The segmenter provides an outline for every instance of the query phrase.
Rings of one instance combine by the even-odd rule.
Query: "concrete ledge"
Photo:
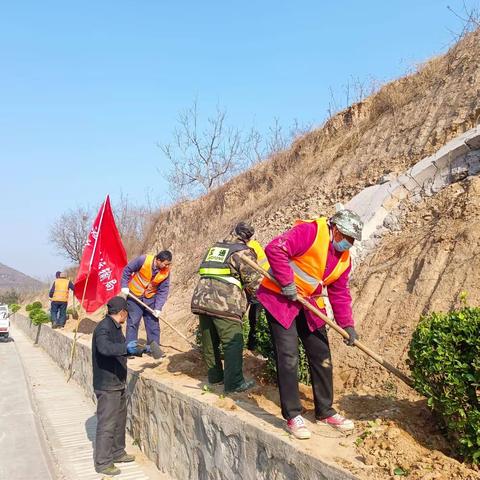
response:
[[[160,470],[179,480],[195,480],[199,479],[226,480],[238,479],[247,480],[305,480],[314,478],[320,480],[346,480],[358,478],[338,467],[327,463],[299,449],[296,443],[267,431],[259,426],[252,425],[232,413],[219,409],[181,391],[173,385],[168,385],[129,369],[128,384],[130,395],[127,427],[131,436],[138,441],[140,447],[150,459],[154,461]],[[72,338],[47,326],[33,327],[28,319],[16,313],[14,323],[48,353],[63,369],[67,369]],[[92,383],[91,350],[88,345],[79,342],[74,361],[74,379],[89,396],[93,396]]]
[[[356,243],[352,251],[355,260],[354,265],[376,246],[383,233],[390,229],[389,225],[396,225],[397,206],[406,199],[416,203],[424,197],[433,195],[443,188],[468,176],[480,174],[480,127],[475,127],[452,140],[437,151],[434,155],[424,158],[396,178],[367,188],[360,192],[349,201],[346,206],[359,214],[364,222],[364,235],[361,243]]]

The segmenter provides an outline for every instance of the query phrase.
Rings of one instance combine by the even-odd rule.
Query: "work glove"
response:
[[[146,347],[145,345],[141,345],[135,340],[134,340],[127,343],[127,353],[130,355],[137,356],[141,357],[144,352],[146,351]]]
[[[348,339],[344,339],[344,343],[349,346],[353,346],[354,341],[359,338],[356,332],[354,327],[350,326],[343,329],[349,334],[349,338]]]
[[[125,299],[127,298],[129,293],[129,288],[127,287],[125,287],[121,289],[121,297],[122,295]]]
[[[295,301],[297,298],[297,288],[294,282],[291,283],[285,286],[281,287],[281,291],[284,296],[290,300]]]

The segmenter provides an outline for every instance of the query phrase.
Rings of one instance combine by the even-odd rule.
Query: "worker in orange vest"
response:
[[[65,272],[56,271],[56,279],[53,283],[49,292],[49,298],[51,302],[51,308],[50,308],[52,327],[54,329],[59,328],[63,328],[66,322],[66,314],[69,296],[69,290],[74,290],[74,285],[67,277]]]
[[[310,369],[314,400],[316,421],[342,431],[353,430],[354,422],[337,413],[333,407],[333,376],[330,350],[325,323],[295,300],[301,296],[326,313],[323,297],[326,289],[336,322],[349,333],[348,345],[352,345],[357,336],[352,315],[351,300],[348,284],[351,262],[349,250],[355,242],[361,240],[363,223],[358,215],[346,209],[337,212],[329,219],[324,217],[308,222],[298,222],[293,228],[272,240],[265,249],[271,272],[282,287],[265,278],[256,294],[266,311],[276,355],[277,377],[281,402],[282,414],[287,421],[286,429],[298,439],[309,439],[311,434],[301,414],[302,410],[300,400],[297,375],[298,365],[298,336],[305,348]]]
[[[168,296],[170,284],[170,272],[172,260],[172,255],[170,251],[164,250],[155,255],[142,255],[129,262],[124,269],[121,282],[121,293],[127,297],[128,311],[126,338],[127,343],[138,340],[138,331],[141,319],[144,319],[148,345],[153,341],[160,345],[160,327],[158,318]],[[128,294],[134,295],[154,311],[155,316],[131,298],[128,298]]]

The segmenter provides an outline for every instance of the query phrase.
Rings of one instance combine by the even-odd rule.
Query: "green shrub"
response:
[[[459,310],[448,313],[433,313],[422,318],[413,335],[409,350],[410,366],[416,389],[427,398],[428,404],[438,415],[445,426],[447,434],[461,456],[476,463],[480,462],[480,308],[465,307]]]
[[[33,325],[39,325],[43,323],[47,323],[50,321],[50,317],[45,311],[38,309],[34,309],[29,312],[29,317],[31,320]]]
[[[21,309],[21,306],[17,304],[14,303],[9,305],[9,308],[12,313],[15,313]]]
[[[276,380],[276,367],[273,346],[270,331],[264,310],[262,309],[257,322],[256,334],[257,352],[267,359],[266,364],[266,371],[271,380]],[[303,345],[299,339],[299,359],[298,378],[299,382],[307,385],[311,385],[310,372],[306,355]]]
[[[28,304],[25,308],[27,312],[29,312],[33,310],[38,310],[42,308],[42,304],[40,301],[36,301],[31,304]]]

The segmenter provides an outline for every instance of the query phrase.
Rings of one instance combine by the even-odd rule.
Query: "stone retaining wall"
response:
[[[130,434],[149,458],[154,461],[160,470],[179,480],[310,480],[339,480],[356,479],[353,475],[303,452],[286,437],[279,437],[241,419],[234,414],[216,408],[158,381],[129,370],[128,387],[130,394],[127,428]],[[29,319],[16,313],[13,323],[46,350],[55,362],[65,370],[68,366],[72,338],[45,325],[40,327],[32,326]],[[84,390],[88,396],[93,397],[92,383],[91,350],[88,345],[77,343],[77,352],[74,359],[73,378]]]
[[[480,127],[477,126],[452,140],[430,157],[424,158],[399,176],[387,175],[382,182],[365,189],[351,199],[346,206],[359,214],[364,222],[363,238],[361,244],[355,244],[353,251],[357,262],[375,248],[383,233],[396,225],[399,214],[398,207],[403,200],[419,201],[424,197],[433,195],[443,188],[468,176],[480,174]]]

